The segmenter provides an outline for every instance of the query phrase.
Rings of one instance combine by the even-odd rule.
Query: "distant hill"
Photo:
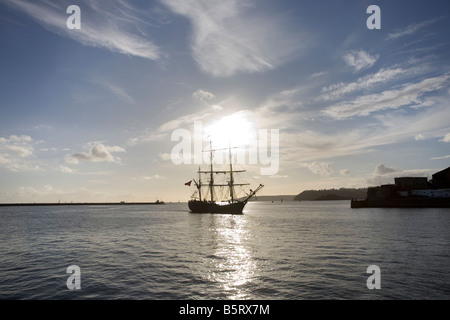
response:
[[[334,189],[312,190],[306,190],[294,197],[294,201],[312,201],[335,200],[350,200],[355,198],[362,199],[366,198],[367,188],[341,188],[339,189]]]

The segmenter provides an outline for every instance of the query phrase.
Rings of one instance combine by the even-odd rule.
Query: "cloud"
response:
[[[411,169],[407,170],[388,168],[381,164],[376,166],[374,171],[372,175],[366,179],[365,184],[375,186],[386,184],[392,184],[395,182],[395,178],[400,177],[428,177],[436,171],[435,169]]]
[[[78,172],[74,169],[70,168],[69,167],[60,165],[59,167],[59,171],[63,173],[67,173],[72,174]]]
[[[330,176],[333,172],[333,171],[329,163],[324,162],[320,162],[314,161],[315,162],[307,163],[300,163],[300,167],[308,168],[312,173],[317,174],[323,176]]]
[[[160,153],[159,156],[159,158],[163,160],[164,161],[170,161],[171,159],[171,154],[167,153]]]
[[[161,55],[159,47],[149,40],[127,30],[137,29],[142,28],[146,24],[143,19],[138,16],[138,10],[133,9],[130,5],[122,1],[118,1],[112,4],[108,1],[99,1],[85,0],[77,3],[81,10],[81,29],[71,30],[67,28],[66,23],[69,16],[66,12],[67,7],[73,3],[73,1],[47,1],[38,3],[34,2],[19,0],[7,0],[5,4],[29,16],[50,31],[70,38],[84,45],[93,47],[104,48],[113,52],[153,60],[158,60]]]
[[[421,135],[423,134],[418,134],[413,138],[417,141],[420,141],[425,140],[425,136]]]
[[[298,166],[298,158],[303,162],[321,161],[332,161],[336,157],[375,152],[375,148],[395,143],[408,142],[413,138],[441,139],[448,130],[448,92],[444,92],[450,78],[448,74],[439,75],[439,71],[431,65],[428,57],[421,59],[410,59],[391,66],[387,66],[363,76],[354,77],[354,81],[331,83],[324,87],[323,81],[306,81],[295,86],[269,95],[253,113],[263,115],[264,123],[254,118],[259,127],[263,123],[269,128],[280,128],[281,162],[293,168]],[[333,120],[347,120],[340,123]],[[362,118],[367,115],[372,117]]]
[[[385,84],[390,81],[395,80],[399,75],[403,75],[408,71],[402,68],[391,68],[385,69],[383,68],[375,73],[366,75],[366,76],[359,78],[355,81],[350,83],[345,83],[341,82],[322,88],[322,92],[320,98],[326,101],[340,98],[345,95],[370,88],[374,88],[372,87],[379,84]]]
[[[0,137],[0,147],[9,157],[14,158],[25,158],[30,157],[33,153],[33,148],[30,143],[32,141],[31,137],[24,135],[20,136],[12,135],[8,138]]]
[[[405,29],[399,30],[393,33],[388,34],[386,39],[389,40],[393,39],[397,39],[404,36],[410,35],[425,27],[430,25],[442,19],[442,17],[440,18],[436,18],[424,21],[419,23],[415,23],[408,26]]]
[[[365,132],[357,130],[343,131],[339,131],[332,133],[322,133],[319,127],[317,130],[307,130],[299,132],[293,132],[289,133],[285,131],[280,132],[280,143],[281,148],[280,155],[282,157],[281,162],[287,165],[289,164],[293,167],[297,167],[298,159],[303,159],[302,167],[305,167],[304,163],[311,161],[316,161],[319,159],[330,159],[341,156],[347,156],[363,152],[367,152],[372,147],[372,143],[385,143],[385,141],[374,141],[365,139],[367,136]]]
[[[202,121],[206,119],[215,113],[222,110],[222,107],[218,105],[211,105],[196,112],[180,116],[171,120],[167,121],[163,123],[156,129],[151,130],[147,130],[147,133],[137,137],[128,140],[127,144],[133,146],[138,144],[147,142],[152,141],[159,141],[166,138],[170,134],[175,130],[183,128],[187,126],[192,126],[195,121]],[[205,92],[201,93],[202,98],[209,95]]]
[[[341,127],[327,127],[328,121],[324,123],[319,119],[315,121],[297,121],[289,123],[289,127],[284,130],[280,131],[281,163],[292,168],[296,167],[300,158],[302,162],[325,161],[332,161],[336,157],[348,157],[359,154],[369,154],[375,152],[380,147],[396,143],[410,143],[412,138],[419,134],[429,139],[433,138],[437,140],[441,138],[448,128],[448,109],[445,98],[441,103],[435,105],[431,108],[425,108],[412,112],[393,111],[377,115],[368,121],[354,121],[343,123]],[[293,114],[290,119],[299,119],[299,115]]]
[[[174,130],[184,127],[186,125],[192,125],[196,121],[202,120],[209,116],[212,113],[209,113],[207,108],[206,113],[204,109],[199,112],[194,113],[182,116],[179,117],[172,120],[170,120],[164,123],[158,127],[157,132],[162,133],[166,133],[166,134],[173,131]]]
[[[374,175],[384,175],[392,173],[399,171],[398,170],[386,167],[384,164],[380,164],[376,166],[374,171]]]
[[[124,102],[130,104],[135,104],[135,100],[121,87],[111,82],[110,80],[97,77],[98,78],[93,78],[89,80],[91,83],[99,85],[105,89],[110,93],[111,93]]]
[[[156,174],[152,176],[144,176],[139,179],[146,180],[157,180],[166,179],[166,177],[165,176],[161,176],[161,175]]]
[[[374,126],[372,129],[372,134],[367,139],[373,142],[377,141],[384,142],[384,144],[410,141],[411,137],[414,137],[418,135],[429,138],[438,138],[442,136],[442,131],[448,128],[448,119],[447,121],[448,108],[445,101],[440,104],[438,103],[431,108],[424,109],[413,113],[393,112],[395,111],[373,117],[379,121],[380,126],[377,130]]]
[[[253,5],[253,1],[230,0],[226,1],[218,0],[161,0],[173,12],[188,18],[192,25],[191,49],[193,57],[203,71],[214,76],[230,76],[238,72],[261,72],[274,69],[288,59],[291,54],[299,52],[299,35],[292,36],[285,30],[284,23],[281,19],[277,19],[275,15],[260,15],[254,14],[258,8]]]
[[[210,108],[214,111],[218,111],[223,110],[223,107],[219,105],[215,104],[213,105],[211,105]]]
[[[424,94],[441,89],[446,81],[450,78],[450,75],[441,75],[443,76],[425,79],[417,83],[407,83],[396,89],[388,90],[378,93],[359,96],[350,101],[343,102],[325,109],[323,113],[336,119],[343,119],[350,118],[354,116],[366,116],[377,111],[389,109],[396,109],[405,106],[413,105],[416,106],[422,106],[427,105],[426,102],[421,99]]]
[[[310,78],[314,78],[322,76],[328,73],[326,72],[315,72],[317,73],[313,73],[310,77]]]
[[[288,131],[297,131],[299,127],[306,121],[311,124],[317,116],[317,107],[314,103],[317,96],[315,93],[316,89],[312,83],[306,84],[302,83],[296,87],[271,94],[256,108],[251,111],[251,117],[254,122],[257,123],[259,128],[276,128],[284,131],[283,135]]]
[[[120,158],[114,156],[110,153],[125,152],[124,148],[117,146],[106,146],[98,142],[88,144],[90,145],[90,150],[87,152],[83,152],[71,154],[66,156],[66,162],[73,164],[78,164],[81,159],[81,161],[96,162],[111,162],[120,163]]]
[[[359,71],[370,67],[378,60],[379,56],[379,55],[372,56],[370,54],[363,50],[358,50],[360,51],[353,51],[349,52],[343,56],[343,58],[347,65],[355,69],[355,71]]]
[[[34,126],[34,130],[49,130],[53,129],[53,127],[49,125],[44,124],[41,124]]]
[[[430,158],[433,160],[439,160],[446,159],[450,158],[450,155],[445,155],[447,156],[436,157]]]
[[[33,164],[31,160],[34,155],[34,151],[33,144],[35,143],[31,137],[27,135],[12,135],[6,138],[4,137],[0,137],[0,167],[3,167],[11,171],[17,172],[28,171],[38,171],[42,169],[38,166]]]
[[[198,90],[192,94],[193,98],[204,103],[206,103],[213,99],[215,97],[214,94],[211,93],[200,89]]]
[[[446,143],[450,142],[450,133],[448,133],[440,140],[438,141],[444,142],[448,142]]]

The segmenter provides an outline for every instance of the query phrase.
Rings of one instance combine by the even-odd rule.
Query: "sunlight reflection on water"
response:
[[[245,289],[245,285],[250,282],[255,274],[256,265],[246,243],[249,231],[246,226],[247,222],[244,216],[213,216],[214,221],[209,230],[214,237],[217,244],[214,253],[214,258],[211,262],[207,276],[208,280],[219,284],[229,299],[244,299],[249,297],[249,293]]]

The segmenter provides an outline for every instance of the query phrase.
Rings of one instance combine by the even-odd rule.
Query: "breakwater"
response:
[[[11,206],[84,206],[107,205],[159,205],[166,204],[162,201],[157,201],[155,202],[79,202],[63,203],[57,202],[59,203],[0,203],[0,207]]]

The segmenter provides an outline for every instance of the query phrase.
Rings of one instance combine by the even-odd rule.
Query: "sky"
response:
[[[432,174],[450,166],[450,3],[446,0],[347,1],[327,0],[314,1],[266,0],[158,0],[154,1],[64,0],[2,0],[0,9],[0,202],[153,201],[187,201],[193,190],[184,184],[196,177],[199,165],[208,163],[200,149],[207,150],[209,139],[228,141],[228,145],[246,150],[247,158],[241,161],[251,184],[264,184],[261,195],[297,194],[308,189],[357,188],[390,183],[398,176],[419,176],[431,178]],[[378,6],[379,11],[367,10],[372,5]],[[78,6],[79,11],[68,10],[71,5]]]

